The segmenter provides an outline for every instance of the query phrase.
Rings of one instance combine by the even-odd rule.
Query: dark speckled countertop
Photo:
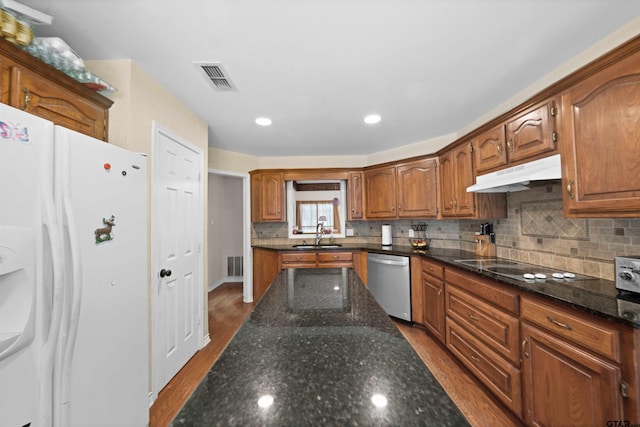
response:
[[[464,417],[370,293],[351,269],[289,269],[281,272],[173,422],[172,426],[301,426],[305,425],[392,426],[406,425],[435,426],[463,426],[468,424]],[[266,400],[272,397],[272,405],[264,407],[259,406]]]
[[[542,280],[538,279],[526,281],[513,279],[495,274],[485,270],[457,263],[456,260],[477,258],[474,253],[455,249],[445,249],[433,248],[426,251],[417,252],[412,247],[394,245],[390,247],[382,247],[378,245],[351,245],[347,244],[340,247],[325,250],[365,250],[370,252],[385,253],[400,255],[418,255],[440,261],[453,267],[475,273],[522,290],[575,308],[604,318],[611,321],[628,325],[635,328],[640,328],[640,295],[619,295],[614,282],[597,278],[590,278],[586,280],[549,278]],[[253,246],[277,251],[296,250],[290,246],[281,245]]]

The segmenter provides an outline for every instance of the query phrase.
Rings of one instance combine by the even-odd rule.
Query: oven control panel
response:
[[[640,293],[640,257],[615,257],[615,264],[616,288],[637,293]]]

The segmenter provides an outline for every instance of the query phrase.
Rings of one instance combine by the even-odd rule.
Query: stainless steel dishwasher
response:
[[[409,321],[411,321],[410,265],[410,258],[405,256],[372,253],[368,253],[367,258],[367,264],[368,288],[378,302],[390,316]]]

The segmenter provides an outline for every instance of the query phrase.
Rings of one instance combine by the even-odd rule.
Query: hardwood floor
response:
[[[242,300],[242,283],[225,283],[209,293],[208,299],[209,307],[209,327],[211,342],[196,354],[159,394],[158,398],[150,410],[150,427],[164,427],[170,423],[204,376],[222,352],[253,308],[253,304],[245,304]],[[404,322],[396,321],[396,325],[426,365],[463,413],[471,425],[480,427],[489,426],[496,427],[523,426],[520,422],[492,396],[484,388],[466,369],[457,363],[439,343],[419,327],[413,327]]]
[[[208,299],[209,331],[211,342],[195,354],[158,395],[157,399],[150,409],[150,427],[161,427],[168,426],[230,341],[251,311],[254,304],[245,304],[242,299],[242,282],[238,283],[226,283],[209,292]]]

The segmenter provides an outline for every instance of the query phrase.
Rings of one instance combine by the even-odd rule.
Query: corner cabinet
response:
[[[286,222],[284,174],[280,172],[270,172],[250,171],[251,181],[251,222]]]
[[[440,212],[442,217],[485,218],[507,218],[506,194],[476,194],[467,192],[466,188],[474,184],[473,154],[473,146],[470,142],[458,146],[440,155],[439,161],[440,165],[440,201],[441,207]]]
[[[108,110],[113,102],[107,98],[88,88],[61,72],[9,43],[4,40],[0,40],[0,76],[2,88],[1,102],[49,120],[54,123],[104,141],[108,140]]]
[[[429,158],[386,166],[371,168],[364,171],[365,195],[365,218],[370,219],[422,218],[437,216],[437,162],[435,158]]]
[[[620,53],[622,58],[579,82],[562,94],[562,101],[564,120],[564,140],[562,145],[563,171],[563,196],[564,214],[568,217],[637,217],[640,210],[640,175],[637,170],[640,159],[640,41],[636,41],[628,50]]]

